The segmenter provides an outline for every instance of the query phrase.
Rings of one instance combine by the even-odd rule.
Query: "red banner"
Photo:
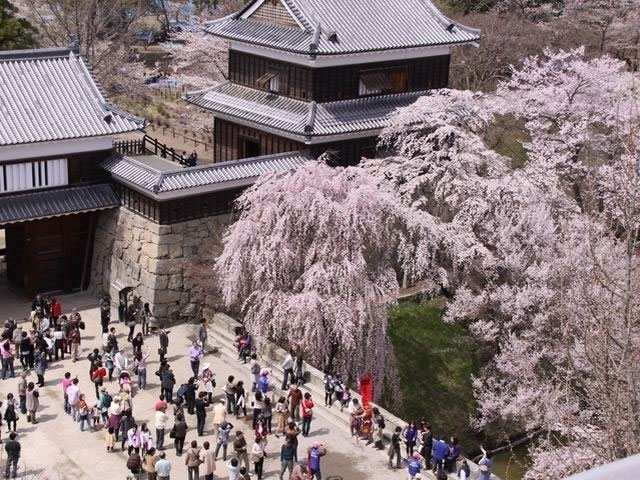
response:
[[[368,376],[363,376],[360,380],[360,386],[359,391],[362,401],[362,405],[365,407],[373,401],[373,381],[372,377]]]

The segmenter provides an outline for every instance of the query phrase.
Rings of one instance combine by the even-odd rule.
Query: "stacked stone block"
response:
[[[202,265],[210,262],[220,249],[223,231],[228,222],[228,216],[215,216],[167,225],[159,225],[121,206],[120,208],[102,212],[98,223],[95,240],[92,277],[92,286],[96,293],[109,292],[114,302],[118,300],[118,288],[124,286],[133,287],[136,294],[140,295],[144,302],[149,302],[154,316],[162,324],[199,319],[202,312],[202,306],[206,301],[203,283],[206,279],[201,278]]]

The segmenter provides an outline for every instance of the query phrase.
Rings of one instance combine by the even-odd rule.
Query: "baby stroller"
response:
[[[119,377],[119,382],[120,386],[126,393],[131,394],[131,379],[129,374],[126,370],[122,370]]]

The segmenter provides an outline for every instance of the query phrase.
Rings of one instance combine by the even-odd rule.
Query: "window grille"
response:
[[[50,187],[64,185],[68,185],[68,172],[67,159],[54,159],[41,161],[9,164],[0,166],[0,192],[9,192]]]

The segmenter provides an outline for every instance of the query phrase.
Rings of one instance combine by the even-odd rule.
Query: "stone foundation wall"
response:
[[[228,215],[210,217],[167,225],[159,225],[121,206],[120,208],[101,212],[96,232],[91,283],[93,289],[96,293],[109,292],[113,301],[117,304],[119,287],[133,287],[134,293],[140,296],[144,302],[149,302],[152,313],[161,324],[168,324],[199,319],[202,314],[202,306],[206,299],[203,285],[203,265],[220,251],[223,232],[229,221]]]

